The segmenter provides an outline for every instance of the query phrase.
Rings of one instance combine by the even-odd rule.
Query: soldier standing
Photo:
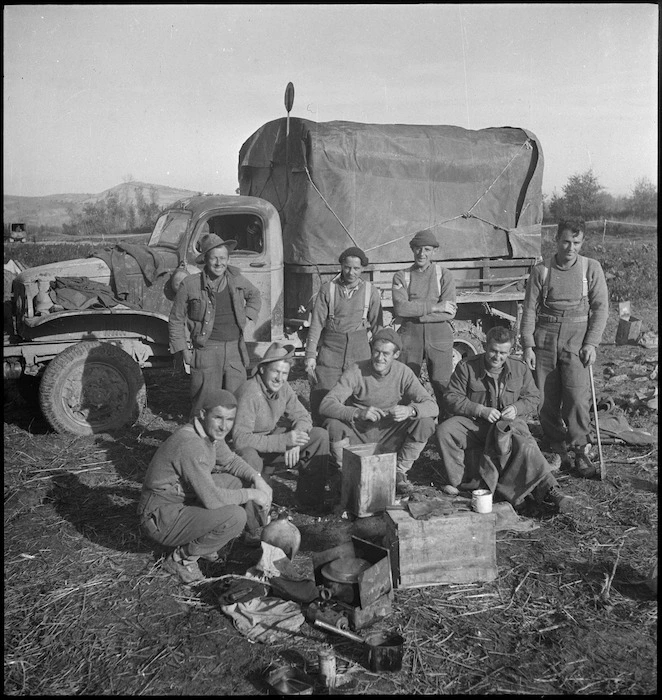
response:
[[[449,381],[452,373],[453,331],[450,324],[456,313],[456,297],[454,280],[450,271],[432,260],[439,243],[429,230],[417,232],[410,244],[414,257],[414,264],[409,268],[395,273],[392,285],[392,294],[394,314],[401,323],[399,331],[402,343],[400,361],[409,366],[418,378],[424,361],[427,365],[428,375],[438,404],[441,410],[443,392]]]
[[[578,220],[559,221],[556,238],[557,253],[534,267],[527,283],[521,327],[523,358],[534,374],[541,397],[539,412],[541,427],[552,451],[559,455],[563,466],[570,466],[569,448],[574,450],[576,471],[588,479],[600,473],[592,460],[588,438],[590,429],[590,392],[588,367],[595,362],[597,347],[601,341],[608,315],[608,291],[604,273],[598,261],[579,255],[584,239],[584,223]]]

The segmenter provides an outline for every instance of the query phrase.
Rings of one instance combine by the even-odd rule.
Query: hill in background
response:
[[[150,201],[154,192],[154,200],[160,209],[180,199],[200,194],[201,192],[175,188],[136,181],[131,181],[110,188],[98,194],[58,194],[34,197],[3,195],[3,223],[22,222],[30,229],[39,226],[58,228],[71,222],[71,214],[80,214],[86,204],[96,204],[114,195],[123,206],[131,204],[136,205],[138,197],[137,192],[141,191],[145,200]]]

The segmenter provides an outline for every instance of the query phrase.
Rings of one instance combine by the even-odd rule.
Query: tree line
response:
[[[630,195],[622,196],[613,196],[606,192],[594,172],[590,169],[583,173],[572,175],[562,189],[562,195],[554,192],[549,200],[544,200],[544,223],[554,223],[567,218],[578,218],[588,221],[599,219],[615,219],[623,221],[637,221],[644,222],[657,220],[657,187],[646,178],[639,179],[632,188]]]
[[[142,188],[135,188],[135,204],[131,202],[121,203],[117,192],[109,193],[106,198],[95,203],[86,203],[81,211],[76,211],[72,204],[67,209],[71,222],[63,224],[61,231],[65,234],[84,237],[126,233],[146,233],[151,231],[160,212],[161,208],[157,202],[157,190],[151,187],[146,198]]]

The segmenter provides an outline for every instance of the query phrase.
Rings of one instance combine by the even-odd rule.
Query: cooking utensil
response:
[[[365,645],[367,652],[367,667],[374,672],[392,672],[401,671],[402,665],[404,639],[401,635],[390,632],[377,632],[370,635],[365,639],[356,634],[333,626],[316,619],[313,623],[320,628],[338,634],[351,640]]]

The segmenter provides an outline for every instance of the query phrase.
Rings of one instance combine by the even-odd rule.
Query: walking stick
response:
[[[588,366],[592,398],[593,405],[597,440],[600,465],[600,480],[604,480],[606,476],[606,468],[603,456],[600,436],[599,421],[596,396],[592,363]]]

